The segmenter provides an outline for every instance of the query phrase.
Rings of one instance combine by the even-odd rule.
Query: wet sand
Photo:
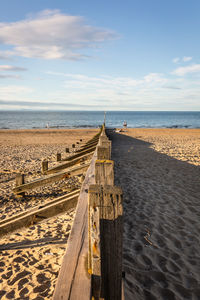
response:
[[[75,209],[72,209],[64,213],[49,219],[43,221],[28,228],[21,229],[0,238],[0,299],[33,299],[37,300],[48,299],[52,299],[52,297],[63,256],[65,252],[74,217]],[[32,180],[41,176],[41,163],[44,158],[49,159],[49,167],[57,165],[56,158],[56,153],[61,152],[63,157],[73,153],[72,144],[76,144],[76,148],[80,147],[80,138],[83,144],[99,131],[95,129],[63,130],[47,130],[0,130],[0,219],[1,221],[22,211],[27,210],[37,205],[43,204],[55,198],[79,188],[81,184],[79,178],[76,177],[59,181],[47,186],[38,188],[32,191],[26,193],[26,197],[22,199],[17,197],[12,193],[12,189],[15,185],[15,177],[17,172],[21,171],[25,173],[27,182]],[[65,153],[65,147],[70,147],[70,154]]]
[[[125,300],[140,299],[161,299],[165,300],[178,299],[200,299],[200,178],[200,129],[129,129],[125,132],[112,134],[112,158],[115,162],[115,184],[121,186],[124,194],[124,228],[123,263],[125,274]]]

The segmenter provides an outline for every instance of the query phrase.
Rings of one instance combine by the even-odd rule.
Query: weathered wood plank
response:
[[[96,148],[96,146],[92,146],[92,147],[87,148],[89,149],[84,149],[81,151],[73,155],[69,156],[66,158],[62,159],[62,161],[70,161],[76,158],[81,156],[82,155],[92,152],[94,152]]]
[[[90,276],[87,269],[88,249],[88,189],[90,184],[94,183],[94,165],[96,158],[96,152],[92,159],[90,166],[87,171],[85,179],[82,186],[77,206],[76,213],[73,225],[69,239],[66,251],[59,274],[53,298],[55,300],[78,300],[76,299],[86,300],[90,299],[91,289],[91,281]]]
[[[97,158],[101,160],[110,160],[110,151],[109,147],[107,147],[97,146]]]
[[[89,186],[88,208],[88,238],[89,242],[88,261],[88,269],[92,276],[92,280],[91,285],[92,289],[91,292],[94,299],[100,299],[101,291],[101,265],[100,234],[100,199],[99,195],[101,195],[101,186],[99,185],[96,189],[96,193],[91,193],[90,188]]]
[[[99,133],[98,133],[94,136],[92,136],[94,137],[90,139],[85,143],[87,144],[91,142],[92,141],[99,139],[100,133],[101,135],[101,129]]]
[[[91,158],[93,156],[93,152],[89,152],[91,153],[84,154],[68,162],[64,163],[61,164],[55,167],[51,168],[46,171],[46,174],[51,174],[55,173],[59,171],[67,168],[80,163]]]
[[[95,167],[95,180],[96,184],[103,185],[114,185],[114,161],[110,160],[96,160]]]
[[[98,138],[97,141],[89,143],[89,144],[81,146],[80,149],[77,150],[77,153],[89,148],[93,146],[96,146],[98,142]]]
[[[16,186],[13,190],[13,192],[17,194],[23,192],[42,186],[49,183],[64,179],[64,178],[68,178],[72,176],[80,175],[89,168],[89,163],[86,164],[82,165],[77,167],[66,170],[62,172],[57,173],[54,175],[49,176],[38,179],[33,181],[29,183],[24,184],[19,186]]]
[[[44,205],[37,206],[29,211],[23,212],[12,217],[6,220],[1,221],[0,224],[0,236],[4,235],[8,233],[16,230],[23,227],[27,227],[40,221],[46,218],[48,218],[56,215],[60,213],[76,206],[80,190],[77,190],[73,192],[64,196],[57,198],[50,202]]]
[[[100,142],[100,146],[103,147],[108,147],[109,149],[110,155],[110,159],[111,157],[111,150],[112,142],[109,140],[103,140]]]
[[[100,242],[101,264],[101,292],[100,296],[106,300],[121,300],[122,292],[121,288],[122,286],[122,212],[123,214],[122,205],[122,192],[120,188],[115,186],[109,186],[91,185],[89,188],[89,193],[90,203],[95,209],[99,208],[100,222]],[[92,289],[93,293],[98,291],[93,288]],[[91,251],[91,259],[94,260],[94,257],[92,257],[92,249]],[[93,246],[91,243],[91,249]]]

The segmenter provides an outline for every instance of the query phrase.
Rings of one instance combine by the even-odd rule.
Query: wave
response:
[[[170,125],[172,126],[168,126],[165,128],[193,128],[192,125]]]

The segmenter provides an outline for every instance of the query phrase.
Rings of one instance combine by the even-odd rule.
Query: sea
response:
[[[123,111],[106,111],[108,112],[100,111],[0,111],[0,129],[31,129],[54,128],[98,128],[103,124],[105,116],[105,120],[106,126],[110,128],[122,128],[125,120],[128,128],[200,128],[200,112],[188,111],[189,112],[171,111]]]

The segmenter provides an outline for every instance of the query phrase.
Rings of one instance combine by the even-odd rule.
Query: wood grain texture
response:
[[[44,185],[49,183],[61,180],[65,178],[68,178],[72,176],[79,175],[80,175],[88,169],[89,165],[89,163],[88,163],[81,166],[75,167],[65,171],[57,173],[54,175],[44,177],[33,181],[29,183],[23,184],[19,186],[16,186],[13,190],[13,192],[17,194],[33,189]]]
[[[97,159],[95,165],[95,180],[96,184],[103,185],[114,185],[114,161],[110,160],[101,160]]]
[[[92,147],[87,148],[89,149],[84,149],[77,153],[67,157],[68,158],[63,158],[62,161],[70,161],[83,155],[91,152],[94,152],[96,148],[96,146],[92,146]]]
[[[122,205],[122,192],[119,187],[106,185],[105,186],[97,185],[90,185],[89,190],[90,206],[97,211],[99,211],[100,222],[95,224],[100,226],[100,252],[101,256],[100,258],[101,266],[100,271],[97,275],[100,273],[101,279],[101,291],[100,296],[106,300],[121,300],[122,292],[122,230],[123,226],[122,221],[122,216],[123,212]],[[94,227],[91,219],[91,263],[92,267],[94,258],[93,256],[93,244],[96,240],[92,238],[92,234],[97,238],[95,231],[98,232]],[[98,291],[98,284],[96,288],[92,287],[93,297]]]
[[[97,158],[101,160],[103,159],[106,160],[110,160],[110,151],[109,147],[107,147],[97,146]]]
[[[76,213],[74,221],[68,243],[66,251],[59,274],[55,290],[53,297],[54,300],[64,300],[68,299],[77,300],[77,299],[86,300],[90,299],[91,291],[91,277],[88,272],[88,263],[87,265],[88,257],[88,189],[90,184],[94,183],[94,166],[96,158],[96,152],[92,159],[90,166],[87,171],[85,179],[82,186],[77,206]]]
[[[46,218],[48,218],[56,215],[60,213],[76,206],[80,190],[77,190],[73,192],[55,199],[50,202],[43,205],[37,206],[34,208],[24,212],[20,213],[0,222],[0,236],[16,230],[22,227],[27,227],[36,223]]]
[[[83,154],[80,156],[68,162],[62,163],[55,167],[51,168],[46,171],[46,174],[53,174],[61,170],[68,168],[72,166],[80,163],[91,158],[93,156],[93,152],[89,152],[91,153]]]

